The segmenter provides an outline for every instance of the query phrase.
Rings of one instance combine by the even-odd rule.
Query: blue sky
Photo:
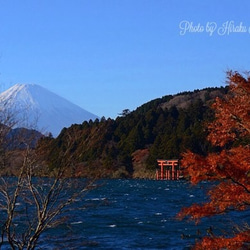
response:
[[[225,85],[225,72],[230,69],[241,71],[250,70],[250,0],[231,1],[218,0],[195,0],[81,0],[0,0],[0,77],[1,91],[6,89],[17,83],[36,83],[54,92],[97,115],[114,118],[125,109],[133,110],[144,103],[156,98],[189,90],[200,89],[208,87]],[[213,33],[209,33],[208,28],[214,27]]]

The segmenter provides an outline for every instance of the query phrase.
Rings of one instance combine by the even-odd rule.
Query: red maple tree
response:
[[[242,74],[231,71],[227,73],[229,88],[228,93],[222,98],[217,98],[212,106],[215,112],[215,117],[214,121],[208,124],[208,139],[216,149],[213,153],[203,156],[195,154],[189,151],[184,154],[181,164],[185,166],[184,171],[185,175],[190,177],[191,183],[196,184],[201,181],[206,180],[218,181],[217,185],[210,189],[208,193],[209,201],[203,204],[194,204],[190,207],[182,209],[178,215],[180,219],[187,217],[198,222],[200,218],[225,213],[232,210],[244,210],[250,208],[250,78],[249,74]],[[222,236],[206,236],[193,247],[196,249],[250,249],[250,224],[230,237]]]

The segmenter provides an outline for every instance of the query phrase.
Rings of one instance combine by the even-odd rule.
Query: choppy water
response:
[[[103,185],[93,190],[85,196],[83,200],[75,204],[79,207],[68,215],[69,219],[67,223],[63,223],[56,228],[48,230],[39,243],[42,249],[189,249],[192,244],[202,235],[206,235],[207,231],[211,227],[215,233],[227,228],[233,227],[235,222],[240,222],[243,220],[249,221],[250,212],[240,213],[234,213],[229,216],[218,216],[213,218],[203,220],[197,227],[193,222],[179,221],[175,219],[176,214],[183,206],[187,206],[195,202],[199,202],[205,199],[204,196],[206,189],[210,184],[206,183],[202,186],[194,187],[190,187],[190,184],[184,181],[121,180],[103,180]]]

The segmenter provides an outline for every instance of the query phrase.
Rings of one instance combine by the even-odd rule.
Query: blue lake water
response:
[[[211,218],[202,220],[200,224],[196,225],[192,222],[185,221],[178,221],[175,217],[177,213],[183,206],[187,206],[195,202],[200,202],[206,200],[205,195],[207,188],[212,184],[204,183],[199,186],[191,187],[189,183],[185,181],[164,181],[142,180],[101,180],[102,185],[92,190],[80,201],[75,204],[76,208],[67,214],[68,218],[67,222],[61,224],[55,229],[50,229],[40,238],[39,246],[43,249],[189,249],[201,235],[206,235],[208,230],[212,228],[214,233],[219,233],[225,229],[231,229],[237,223],[249,222],[250,212],[238,213],[231,213],[230,215],[218,216]]]

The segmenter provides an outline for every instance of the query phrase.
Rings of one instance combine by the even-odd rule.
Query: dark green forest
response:
[[[118,178],[153,178],[157,164],[156,160],[159,158],[168,159],[180,159],[183,152],[189,150],[204,155],[212,150],[211,146],[206,140],[207,132],[204,125],[213,119],[214,115],[211,109],[211,105],[217,96],[222,97],[227,91],[227,87],[209,88],[201,90],[196,90],[192,92],[185,92],[174,95],[167,95],[144,104],[133,111],[124,109],[116,119],[112,119],[103,117],[94,121],[85,121],[81,124],[75,124],[68,128],[64,128],[57,138],[47,137],[43,137],[39,142],[38,151],[44,155],[46,164],[50,171],[56,168],[63,167],[67,168],[67,172],[72,175],[84,177],[88,176]]]

